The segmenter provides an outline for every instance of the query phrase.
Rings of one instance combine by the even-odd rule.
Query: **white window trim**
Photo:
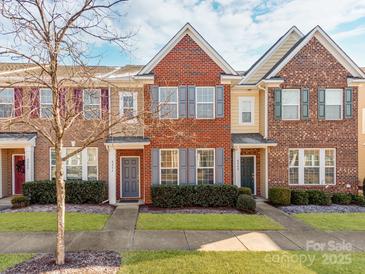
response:
[[[325,120],[328,121],[336,121],[343,120],[344,104],[343,99],[344,101],[344,93],[343,89],[339,88],[329,88],[325,89]],[[340,102],[341,102],[340,114],[340,118],[338,119],[327,119],[326,116],[326,110],[327,106],[338,106],[336,105],[331,105],[327,104],[327,91],[331,91],[332,90],[341,90],[341,98]]]
[[[195,118],[197,119],[204,120],[208,120],[215,119],[216,105],[215,91],[215,87],[211,86],[197,86],[195,90]],[[197,97],[198,89],[202,89],[205,88],[209,88],[213,90],[213,102],[199,102],[197,101]],[[198,104],[213,104],[213,116],[209,118],[199,117],[198,116]]]
[[[365,134],[365,108],[363,108],[362,111],[362,134]]]
[[[282,120],[289,121],[295,121],[300,120],[300,107],[301,109],[300,100],[300,89],[289,88],[287,89],[282,89],[282,98],[285,91],[297,91],[299,96],[298,95],[298,99],[297,104],[284,104],[282,99],[281,110],[282,115]],[[283,107],[286,106],[298,106],[298,118],[292,119],[284,118],[283,115]]]
[[[4,90],[8,89],[12,90],[13,95],[12,97],[12,101],[11,105],[12,105],[11,115],[8,117],[0,117],[0,120],[8,119],[12,117],[14,117],[14,110],[15,106],[14,108],[15,100],[15,92],[14,88],[0,88],[0,93]],[[10,103],[0,103],[0,105],[10,105]]]
[[[298,172],[299,180],[298,184],[291,184],[289,180],[289,163],[288,164],[288,184],[291,186],[319,186],[336,185],[336,172],[337,168],[336,153],[336,149],[334,148],[291,148],[288,150],[298,150],[298,168],[299,168]],[[319,168],[320,174],[319,184],[304,184],[304,151],[306,150],[319,150],[320,164]],[[325,167],[326,169],[325,160],[325,151],[328,150],[333,150],[334,152],[334,183],[330,184],[326,184],[325,181]],[[289,157],[288,156],[288,161],[289,161]]]
[[[102,102],[101,93],[101,89],[83,89],[82,96],[82,102],[83,112],[83,116],[85,120],[96,120],[101,119],[102,111]],[[92,91],[99,92],[100,99],[99,106],[99,117],[90,119],[85,117],[85,106],[84,95],[85,91]],[[97,106],[97,104],[88,104],[88,106]]]
[[[87,181],[88,179],[88,174],[87,170],[88,164],[88,160],[87,149],[89,148],[96,149],[96,153],[97,163],[96,167],[97,169],[97,176],[96,180],[100,179],[99,178],[99,167],[98,154],[99,152],[97,147],[87,147],[80,152],[82,155],[82,161],[81,165],[82,169],[82,180]],[[51,181],[52,179],[52,166],[51,162],[52,156],[51,158],[52,150],[55,148],[51,147],[49,150],[49,177]],[[63,172],[64,170],[63,179],[66,180],[67,178],[66,160],[62,162]],[[61,152],[62,156],[62,157],[66,156],[66,150],[69,149],[78,149],[78,147],[64,147]]]
[[[164,119],[173,120],[179,119],[179,96],[178,87],[174,86],[165,86],[163,87],[159,87],[158,98],[159,116],[160,119]],[[174,102],[161,102],[161,89],[165,89],[163,88],[174,88],[176,91],[176,103]],[[176,117],[162,117],[161,114],[161,106],[163,106],[164,105],[176,105],[177,112],[176,113]]]
[[[43,117],[42,114],[42,110],[41,112],[42,106],[49,106],[53,107],[53,103],[52,102],[50,103],[42,103],[42,92],[50,90],[51,92],[51,97],[52,95],[51,99],[53,100],[53,94],[51,90],[52,89],[46,88],[41,88],[39,91],[39,117],[43,119],[49,119],[52,117]]]
[[[213,168],[213,184],[216,184],[216,180],[215,182],[216,176],[215,172],[216,164],[216,160],[215,149],[213,148],[197,148],[196,151],[196,177],[195,175],[196,181],[196,185],[198,185],[198,169],[211,169]],[[213,152],[213,167],[201,167],[199,165],[198,155],[198,151],[203,151],[206,150],[212,150]]]
[[[177,151],[177,166],[176,168],[166,167],[168,168],[164,167],[163,169],[177,169],[177,185],[179,185],[179,164],[180,166],[179,159],[179,149],[160,149],[159,152],[159,183],[161,186],[161,177],[162,171],[161,173],[162,168],[161,163],[162,162],[161,153],[163,151]]]
[[[239,118],[238,116],[239,124],[242,125],[254,125],[255,121],[255,116],[254,118],[255,112],[255,97],[251,96],[245,96],[243,97],[239,97]],[[251,106],[251,122],[243,122],[242,119],[243,106],[243,102],[249,102]]]
[[[123,117],[124,111],[124,97],[127,96],[133,96],[133,115],[136,116],[138,111],[137,94],[137,92],[126,91],[122,91],[120,92],[119,93],[119,116],[122,117]],[[130,123],[137,123],[137,119],[135,116],[134,118],[127,121],[125,122]]]

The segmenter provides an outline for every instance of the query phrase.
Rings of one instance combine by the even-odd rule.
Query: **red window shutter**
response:
[[[15,88],[14,89],[14,111],[15,117],[18,117],[22,115],[22,110],[23,106],[22,99],[22,88],[17,87]]]
[[[103,119],[107,119],[108,118],[109,104],[109,90],[107,88],[103,88],[102,90],[101,88],[101,99],[102,117]]]
[[[31,118],[38,118],[40,115],[40,104],[39,93],[39,89],[37,88],[32,88],[31,91]]]
[[[79,113],[83,111],[83,107],[82,94],[82,90],[80,89],[74,89],[74,99],[75,109],[76,113]]]

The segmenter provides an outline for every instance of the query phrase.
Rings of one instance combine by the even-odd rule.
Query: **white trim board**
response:
[[[150,74],[154,68],[178,43],[186,34],[190,36],[205,52],[226,74],[239,75],[218,53],[198,32],[194,29],[190,23],[186,23],[175,35],[141,70],[138,75]]]

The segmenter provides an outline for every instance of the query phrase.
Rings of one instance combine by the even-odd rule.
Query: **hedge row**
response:
[[[65,199],[65,203],[76,204],[97,204],[107,199],[107,191],[106,184],[101,181],[92,181],[70,180],[66,180],[65,183],[66,194]],[[41,180],[43,181],[26,182],[23,186],[23,195],[27,197],[31,204],[56,204],[56,185],[54,180]]]

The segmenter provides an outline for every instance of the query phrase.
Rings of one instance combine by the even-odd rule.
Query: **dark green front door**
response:
[[[241,157],[241,187],[250,187],[253,194],[255,193],[255,170],[254,163],[255,165],[255,160],[253,156],[244,156],[246,157]]]

